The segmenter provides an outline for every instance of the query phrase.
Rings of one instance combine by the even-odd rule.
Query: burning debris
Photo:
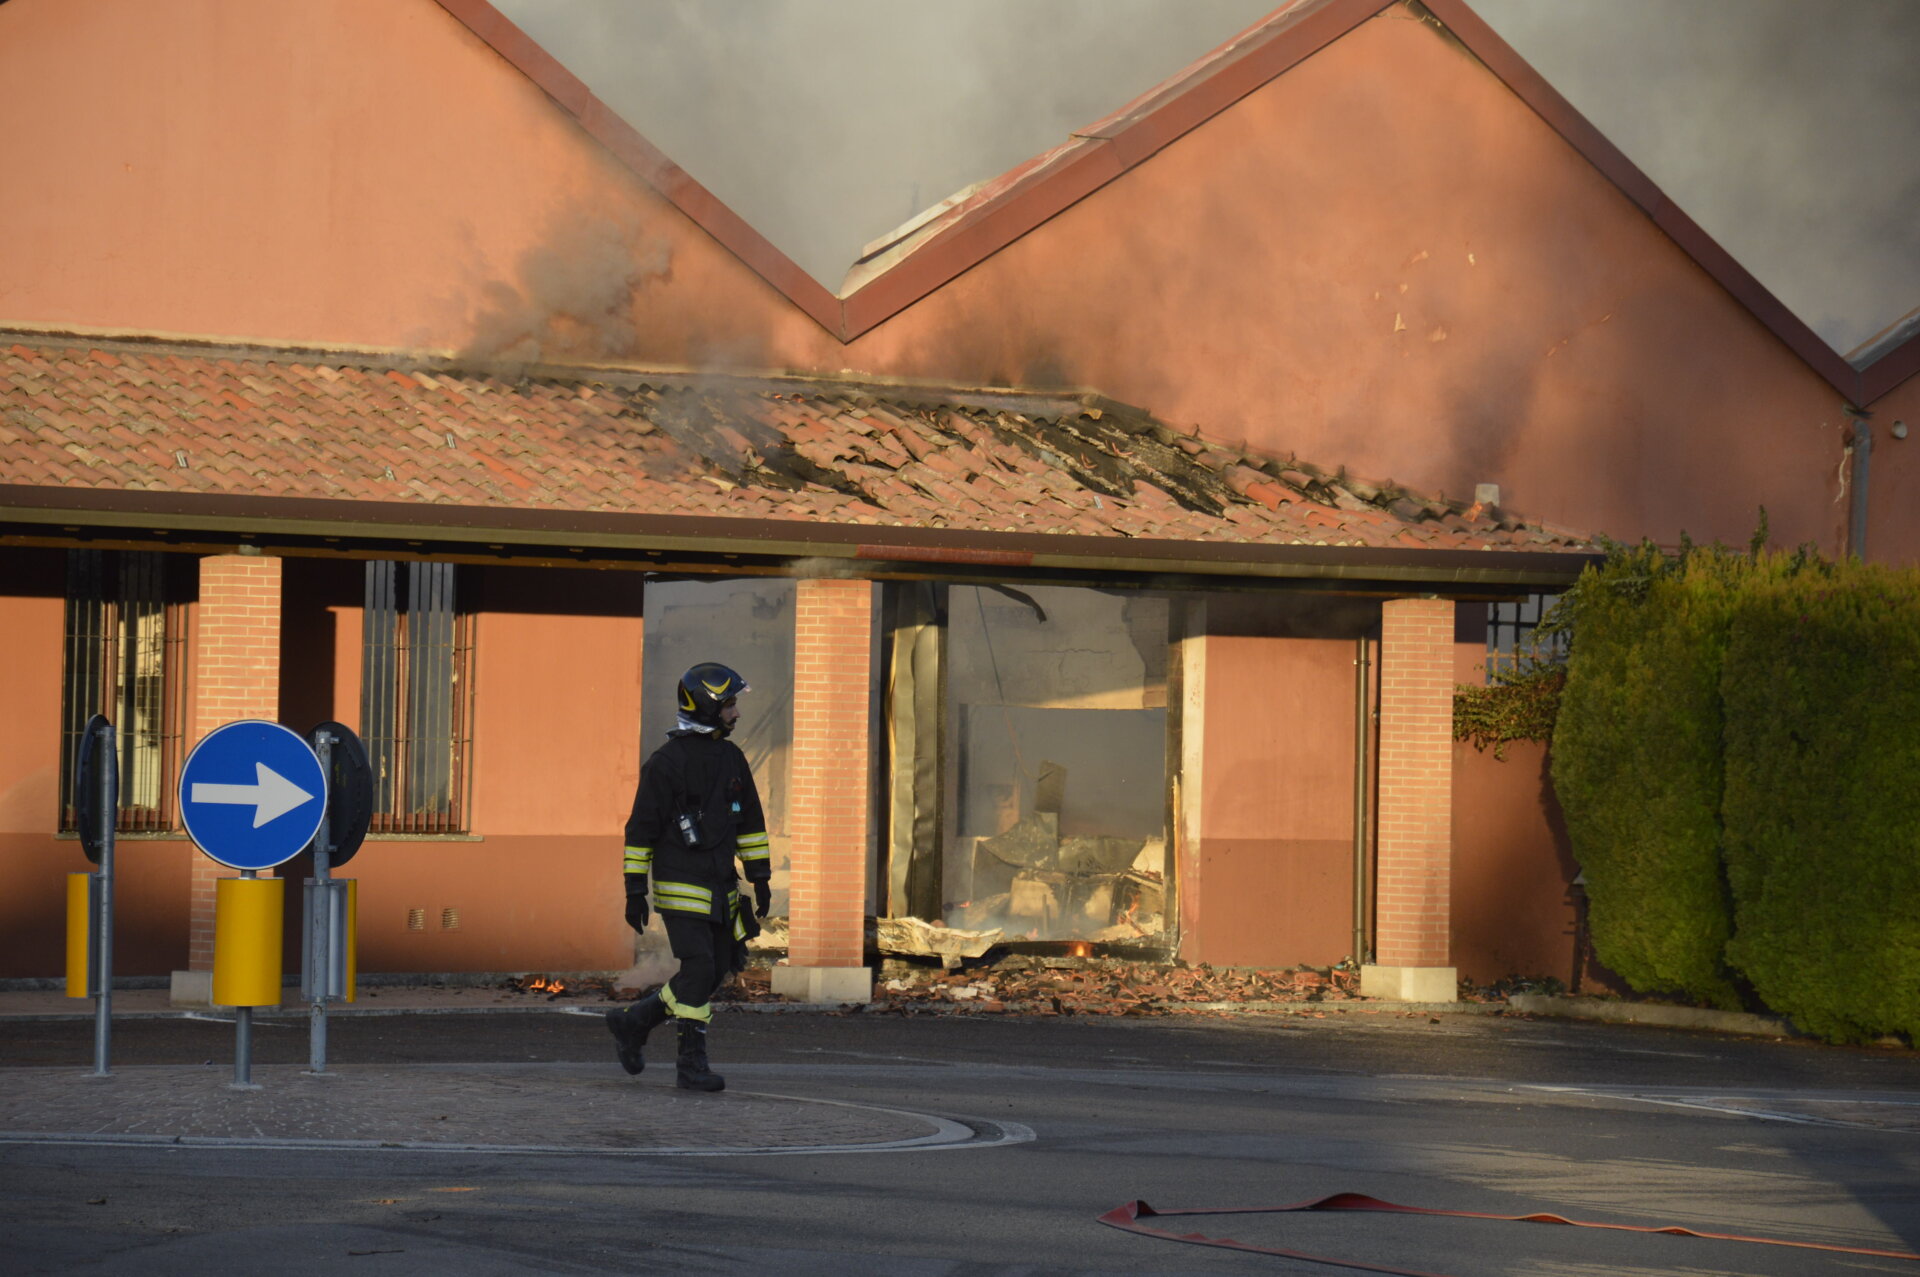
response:
[[[513,992],[544,995],[549,1002],[563,998],[614,997],[614,981],[605,977],[574,975],[564,977],[539,973],[528,973],[515,977],[508,977],[496,987]]]

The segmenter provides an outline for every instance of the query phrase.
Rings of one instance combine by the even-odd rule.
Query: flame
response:
[[[1091,943],[1084,941],[1073,941],[1068,946],[1069,955],[1080,957],[1085,957],[1091,954]]]
[[[552,994],[558,994],[564,992],[567,986],[564,981],[557,979],[550,980],[545,975],[536,976],[523,986],[529,992],[546,992]]]

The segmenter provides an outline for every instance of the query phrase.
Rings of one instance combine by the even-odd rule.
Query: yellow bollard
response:
[[[215,952],[211,1000],[217,1005],[233,1007],[279,1006],[281,1002],[284,878],[223,878],[216,881]]]
[[[357,1000],[357,879],[349,879],[347,883],[345,939],[346,950],[343,1000],[349,1003]]]
[[[90,975],[93,956],[95,911],[92,887],[94,877],[93,873],[69,873],[68,878],[66,956],[66,998],[83,998],[92,996]]]

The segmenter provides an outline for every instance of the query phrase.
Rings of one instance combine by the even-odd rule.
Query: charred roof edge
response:
[[[853,562],[1106,571],[1405,581],[1410,585],[1567,584],[1599,554],[1556,550],[1440,550],[1245,542],[1122,539],[1066,534],[1004,533],[686,515],[646,515],[243,495],[62,488],[0,483],[0,521],[81,531],[106,526],[269,537],[273,535],[613,549],[834,559]]]

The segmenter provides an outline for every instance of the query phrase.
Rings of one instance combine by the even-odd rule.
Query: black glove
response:
[[[763,919],[767,917],[770,906],[771,896],[770,883],[766,881],[754,881],[752,885],[755,904],[755,917]]]
[[[625,919],[629,926],[638,934],[644,934],[649,918],[649,912],[646,895],[642,893],[628,895],[626,902]]]

